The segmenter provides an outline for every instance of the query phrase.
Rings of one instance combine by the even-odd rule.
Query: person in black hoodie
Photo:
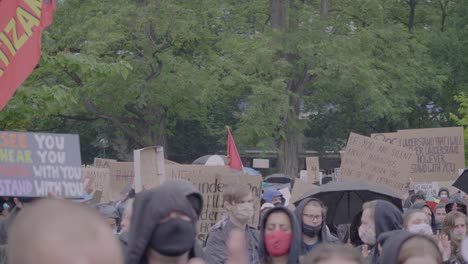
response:
[[[309,198],[301,201],[295,210],[295,214],[300,226],[302,235],[302,254],[305,254],[312,250],[314,247],[321,243],[334,243],[340,240],[332,235],[331,235],[326,225],[326,208],[323,203],[319,200],[314,198]]]
[[[436,242],[428,236],[419,234],[413,234],[406,231],[392,231],[383,234],[384,240],[379,239],[379,241],[382,246],[382,252],[380,260],[380,264],[401,264],[414,263],[437,264],[441,264],[443,260],[442,255]]]
[[[465,202],[462,195],[460,193],[456,193],[451,196],[450,199],[446,205],[445,209],[447,214],[451,212],[452,211],[458,211],[464,214],[465,215],[467,215],[467,210]]]
[[[415,210],[421,210],[426,214],[428,218],[428,222],[430,225],[434,235],[437,231],[438,230],[436,221],[434,213],[432,211],[428,205],[424,203],[417,203],[413,205],[412,205],[410,209]]]
[[[128,245],[126,251],[125,264],[148,264],[171,263],[186,263],[193,258],[204,258],[201,247],[196,242],[196,223],[201,212],[203,204],[202,195],[194,187],[190,182],[181,180],[175,181],[167,181],[158,187],[137,194],[134,201],[133,213],[131,219],[131,223],[128,234]]]
[[[359,229],[359,235],[362,241],[370,247],[372,248],[369,256],[367,257],[371,259],[370,263],[377,263],[380,256],[379,250],[375,243],[380,234],[394,230],[401,230],[403,226],[403,220],[401,212],[397,207],[388,201],[380,200],[373,200],[375,201],[368,202],[363,205],[363,212],[361,220],[361,225]]]
[[[301,230],[298,222],[294,214],[290,210],[283,206],[277,206],[277,207],[270,209],[261,220],[259,252],[260,262],[262,264],[298,264],[301,253]]]

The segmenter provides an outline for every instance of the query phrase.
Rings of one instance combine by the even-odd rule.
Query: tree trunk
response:
[[[329,8],[328,7],[329,0],[321,0],[320,10],[320,14],[323,16],[326,16],[328,13]]]
[[[286,26],[286,8],[285,1],[283,0],[270,0],[270,20],[271,26],[272,28],[277,29],[284,30]]]
[[[409,8],[410,6],[410,11],[408,23],[408,28],[409,32],[412,32],[413,29],[415,24],[415,12],[417,1],[418,0],[409,0],[408,2]]]

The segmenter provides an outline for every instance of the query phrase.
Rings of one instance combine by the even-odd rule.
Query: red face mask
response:
[[[292,238],[292,234],[291,232],[287,232],[280,230],[276,230],[264,235],[264,244],[268,253],[273,257],[277,257],[286,255],[289,251],[291,243]]]

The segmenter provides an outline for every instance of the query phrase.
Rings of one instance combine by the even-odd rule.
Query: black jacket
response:
[[[382,200],[378,200],[374,212],[375,227],[376,239],[378,240],[380,235],[386,232],[397,230],[401,230],[403,227],[403,220],[401,211],[397,207],[391,203],[387,201]],[[374,254],[371,263],[376,264],[374,263],[379,263],[378,261],[380,257],[380,253],[376,245],[374,248]]]
[[[153,232],[158,226],[160,220],[171,212],[176,211],[180,211],[185,213],[190,216],[195,224],[201,212],[203,203],[202,195],[194,187],[192,183],[180,180],[174,181],[170,180],[165,182],[158,187],[137,194],[135,198],[130,227],[128,231],[128,241],[125,259],[125,264],[147,264],[146,253]],[[189,254],[189,258],[196,257],[204,258],[203,250],[196,242]]]

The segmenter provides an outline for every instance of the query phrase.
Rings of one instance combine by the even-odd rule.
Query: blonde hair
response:
[[[405,242],[402,245],[398,256],[398,260],[397,264],[402,264],[409,260],[410,258],[414,257],[423,256],[427,256],[431,257],[438,263],[442,263],[442,257],[437,245],[435,243],[431,238],[422,236],[417,236],[409,239]]]
[[[320,244],[309,254],[300,262],[304,264],[311,263],[318,264],[322,261],[331,260],[329,259],[336,258],[345,259],[353,262],[357,264],[363,264],[365,263],[362,257],[360,252],[356,249],[348,245],[336,244]]]
[[[370,214],[372,218],[374,215],[375,208],[378,201],[377,200],[373,200],[375,201],[365,202],[363,205],[363,211],[367,209],[370,209]]]
[[[226,186],[223,191],[223,198],[224,202],[227,202],[231,204],[239,202],[241,199],[248,195],[252,193],[250,187],[246,184],[231,184],[227,186]]]

